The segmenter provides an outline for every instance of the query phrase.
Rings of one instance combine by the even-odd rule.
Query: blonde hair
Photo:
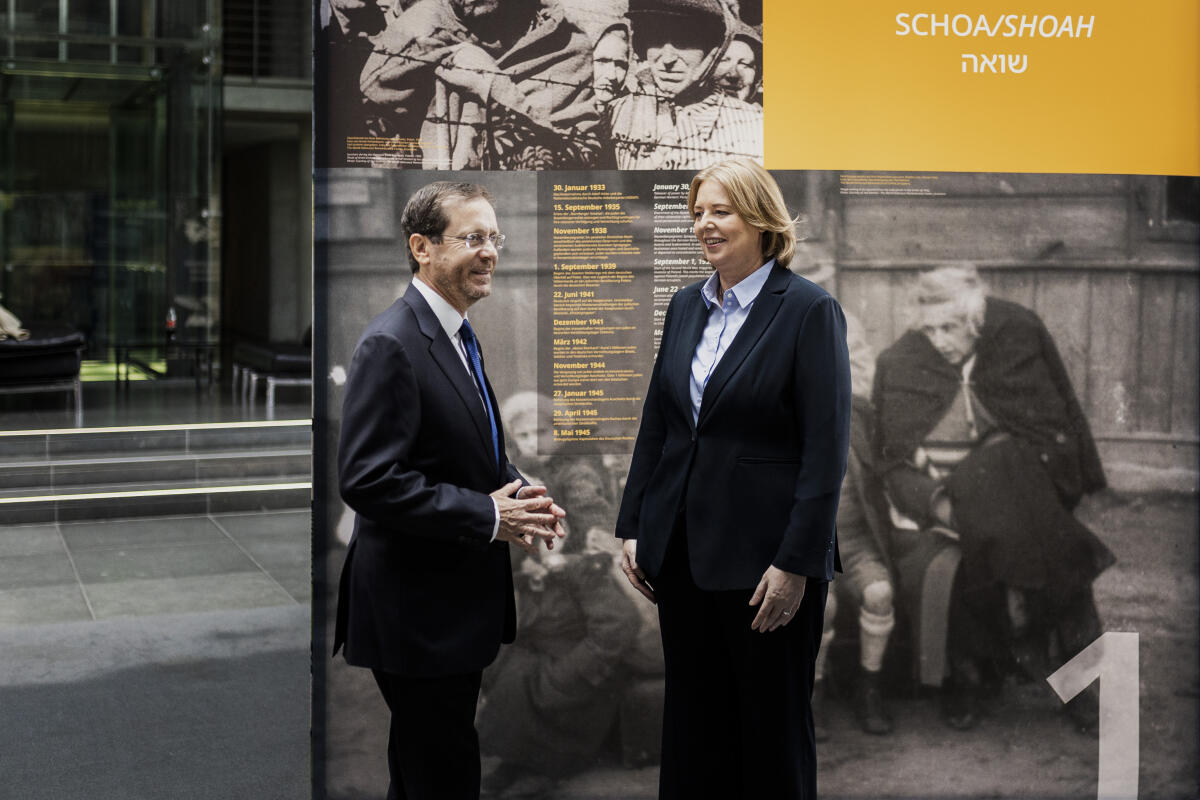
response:
[[[752,159],[743,157],[725,160],[702,169],[691,181],[687,204],[689,213],[693,213],[698,189],[705,180],[713,180],[723,187],[735,212],[749,225],[761,230],[761,248],[764,259],[774,258],[779,265],[787,267],[795,254],[796,245],[795,220],[789,214],[779,186],[769,172]]]

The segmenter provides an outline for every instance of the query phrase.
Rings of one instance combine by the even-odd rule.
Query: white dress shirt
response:
[[[764,285],[776,261],[773,257],[761,267],[726,291],[723,298],[718,298],[719,274],[715,271],[701,288],[701,295],[709,310],[708,319],[691,361],[690,390],[694,422],[698,421],[704,390],[714,370],[747,318],[754,302]]]

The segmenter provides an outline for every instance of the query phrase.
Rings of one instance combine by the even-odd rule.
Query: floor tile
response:
[[[269,570],[271,578],[277,582],[298,602],[308,604],[312,598],[312,582],[311,569],[307,566],[296,566]]]
[[[259,572],[258,567],[232,543],[225,541],[200,545],[149,545],[125,548],[82,550],[75,554],[75,562],[81,579],[90,592],[92,585],[138,579],[180,578],[242,572]]]
[[[0,558],[15,556],[38,555],[64,554],[62,539],[55,525],[25,525],[0,527]]]
[[[242,548],[252,556],[255,560],[269,571],[273,567],[292,567],[299,566],[308,567],[311,563],[311,544],[306,540],[272,540],[252,539],[238,542]]]
[[[117,617],[252,608],[288,604],[294,602],[274,581],[260,572],[248,573],[220,574],[173,578],[136,579],[117,581],[88,586],[88,595],[98,620]]]
[[[307,546],[302,547],[296,544],[280,545],[276,544],[266,545],[259,544],[246,549],[266,572],[283,585],[295,597],[299,600],[302,594],[306,597],[311,597],[311,559]]]
[[[7,590],[0,590],[0,626],[31,625],[78,621],[87,621],[92,618],[78,584],[74,582],[68,584],[41,586]]]
[[[63,536],[72,552],[94,549],[149,546],[155,545],[218,543],[225,539],[220,529],[205,516],[186,517],[161,517],[66,523],[61,524]]]
[[[20,589],[39,586],[49,586],[58,584],[75,585],[77,581],[66,552],[60,554],[30,555],[0,558],[0,590],[9,589]]]
[[[308,542],[311,537],[311,512],[307,509],[293,511],[259,512],[244,514],[232,513],[212,515],[216,523],[234,538],[243,542],[250,540],[283,540]]]

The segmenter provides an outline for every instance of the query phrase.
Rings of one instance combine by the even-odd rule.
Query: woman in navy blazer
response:
[[[835,519],[848,450],[851,391],[844,314],[829,293],[787,269],[795,250],[794,226],[776,182],[765,169],[749,159],[732,159],[705,168],[692,180],[688,200],[695,234],[715,272],[708,280],[681,289],[670,301],[617,524],[617,536],[624,539],[624,568],[631,582],[659,608],[666,667],[666,682],[660,798],[810,798],[816,796],[815,755],[810,699],[828,582],[837,566]]]

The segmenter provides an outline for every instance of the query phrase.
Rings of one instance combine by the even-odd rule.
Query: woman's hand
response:
[[[626,539],[623,544],[622,561],[622,569],[629,581],[639,592],[653,603],[657,602],[652,588],[647,582],[644,574],[637,564],[636,559],[637,539]]]
[[[807,577],[778,569],[774,566],[769,566],[765,572],[749,602],[751,606],[761,605],[751,625],[752,630],[763,632],[773,631],[789,623],[796,613],[803,598]]]

